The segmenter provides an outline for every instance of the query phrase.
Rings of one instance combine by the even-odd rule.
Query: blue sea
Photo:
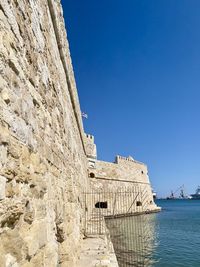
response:
[[[122,218],[107,221],[107,225],[110,231],[111,237],[120,267],[126,267],[130,266],[139,267],[200,267],[200,200],[157,200],[157,205],[162,207],[162,211],[158,213]]]
[[[200,267],[200,200],[157,200],[158,206],[162,207],[162,211],[160,213],[156,214],[155,221],[156,240],[157,244],[155,247],[152,257],[158,262],[152,266],[159,267]]]

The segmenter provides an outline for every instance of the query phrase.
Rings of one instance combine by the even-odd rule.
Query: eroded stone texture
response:
[[[87,185],[87,161],[84,150],[83,141],[83,129],[79,104],[66,35],[60,2],[56,0],[23,0],[17,1],[2,0],[0,4],[0,266],[20,266],[24,267],[33,266],[74,266],[79,248],[79,241],[81,237],[82,217],[82,211],[81,204],[82,192]]]

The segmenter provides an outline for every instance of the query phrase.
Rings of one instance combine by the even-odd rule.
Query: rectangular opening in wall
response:
[[[99,208],[106,209],[108,208],[107,201],[105,202],[98,202],[95,204],[95,208]]]

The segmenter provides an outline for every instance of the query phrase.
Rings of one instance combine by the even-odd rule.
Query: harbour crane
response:
[[[171,193],[169,197],[166,198],[169,199],[175,199],[176,198],[175,195],[180,189],[180,194],[179,198],[183,198],[181,199],[186,198],[184,191],[184,185],[182,185],[179,187],[174,191],[171,190]]]

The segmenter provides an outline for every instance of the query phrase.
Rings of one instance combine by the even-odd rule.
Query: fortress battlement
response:
[[[90,134],[85,134],[85,136],[87,140],[87,142],[91,142],[94,143],[94,136]]]
[[[147,166],[144,164],[145,163],[136,160],[132,157],[130,156],[126,157],[118,155],[117,155],[115,159],[115,162],[113,162],[117,164],[124,163],[122,164],[126,163],[124,164],[131,162],[143,165]]]

